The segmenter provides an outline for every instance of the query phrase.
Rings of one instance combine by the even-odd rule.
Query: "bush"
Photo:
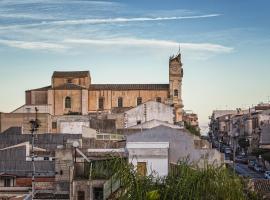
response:
[[[258,148],[254,149],[251,153],[253,155],[259,157],[257,156],[262,155],[266,153],[270,152],[269,149],[265,149]]]
[[[195,127],[185,122],[184,124],[186,129],[192,134],[197,135],[195,136],[200,136],[200,131]]]
[[[211,165],[205,165],[204,169],[199,169],[198,167],[187,164],[187,162],[179,162],[174,169],[174,173],[162,178],[158,178],[154,172],[148,176],[142,176],[138,174],[133,165],[124,162],[120,159],[116,159],[113,169],[121,183],[121,189],[119,192],[117,199],[124,200],[237,200],[258,199],[256,194],[247,192],[245,192],[245,185],[242,179],[224,167],[215,167]]]
[[[270,152],[269,152],[262,154],[262,158],[267,161],[270,162]]]

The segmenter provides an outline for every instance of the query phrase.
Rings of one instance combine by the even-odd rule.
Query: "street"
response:
[[[256,178],[264,178],[264,174],[262,173],[257,172],[249,168],[248,169],[248,165],[239,163],[236,163],[235,167],[236,173],[245,177]]]

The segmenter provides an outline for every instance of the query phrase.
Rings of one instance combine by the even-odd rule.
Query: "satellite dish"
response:
[[[76,148],[79,147],[79,142],[78,141],[74,141],[72,145],[74,145],[72,146]]]

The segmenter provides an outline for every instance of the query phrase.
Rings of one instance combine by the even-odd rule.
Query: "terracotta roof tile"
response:
[[[270,193],[270,180],[260,179],[256,179],[258,180],[254,180],[254,187],[255,191]]]
[[[53,76],[51,77],[56,78],[65,78],[70,77],[81,78],[85,77],[90,76],[90,72],[88,71],[54,71]]]
[[[169,84],[91,84],[89,88],[89,90],[168,90],[169,88]]]
[[[168,90],[169,88],[169,84],[92,84],[89,86],[89,90]],[[67,83],[60,86],[55,87],[54,89],[58,89],[58,90],[62,89],[66,90],[67,89],[85,89],[85,87],[82,87],[82,86],[70,83]],[[45,87],[29,90],[27,91],[46,91],[53,88],[51,86],[47,86]]]
[[[35,89],[27,90],[28,91],[46,91],[52,88],[50,87],[52,86],[48,86],[44,87]]]

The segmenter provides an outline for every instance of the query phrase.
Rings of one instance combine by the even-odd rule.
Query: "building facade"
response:
[[[21,107],[13,112],[22,112],[27,106],[36,105],[40,106],[52,115],[79,114],[86,115],[86,114],[100,111],[105,112],[109,112],[116,108],[129,108],[134,107],[150,100],[172,105],[175,109],[175,121],[178,122],[182,120],[182,89],[181,91],[183,72],[181,58],[181,54],[169,58],[169,84],[92,84],[89,71],[81,71],[63,72],[55,71],[52,76],[51,85],[45,87],[26,91],[26,102],[25,106]],[[30,108],[27,112],[31,112]]]
[[[213,140],[226,145],[230,145],[232,149],[235,147],[241,151],[246,151],[249,153],[258,148],[262,145],[267,144],[267,127],[270,123],[270,106],[266,104],[259,104],[252,108],[245,110],[238,109],[230,111],[226,110],[222,111],[215,111],[213,112],[209,126],[210,130],[209,132],[210,136]],[[242,143],[241,148],[239,143]],[[215,145],[219,147],[219,144]],[[243,140],[245,142],[243,145]],[[246,146],[245,148],[242,146]]]

